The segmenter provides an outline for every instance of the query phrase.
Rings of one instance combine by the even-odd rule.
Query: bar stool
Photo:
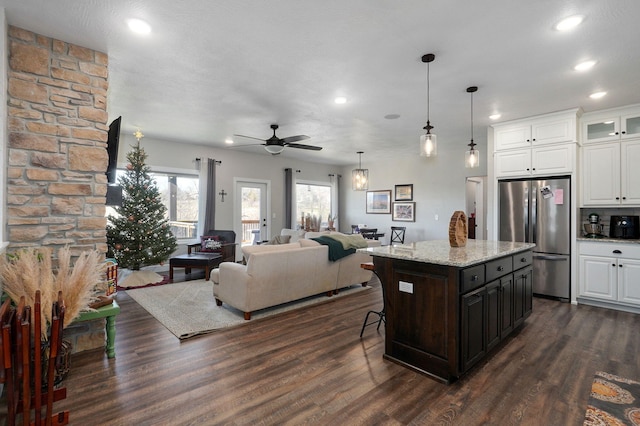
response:
[[[391,236],[390,243],[393,244],[394,242],[402,244],[404,244],[404,239],[405,235],[406,227],[402,227],[392,226],[391,229]]]
[[[375,270],[373,262],[368,262],[360,264],[361,268],[372,271],[379,279],[381,284],[383,299],[383,306],[381,311],[375,311],[371,310],[367,312],[361,331],[360,336],[362,338],[365,327],[369,325],[377,324],[376,330],[379,330],[380,326],[383,321],[384,321],[386,325],[385,312],[385,296],[384,285],[382,280],[378,275]],[[379,316],[371,322],[368,322],[369,316],[371,314]]]

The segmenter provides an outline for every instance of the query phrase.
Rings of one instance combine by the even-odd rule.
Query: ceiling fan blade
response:
[[[251,139],[258,140],[264,142],[266,140],[244,135],[234,134],[234,136],[246,138]]]
[[[237,144],[229,145],[228,145],[223,148],[227,149],[231,149],[248,147],[255,146],[264,146],[267,144],[261,143],[252,143],[248,144],[241,144],[235,145]]]
[[[322,147],[316,146],[307,145],[303,144],[291,143],[286,144],[287,147],[302,149],[317,151],[322,150]]]
[[[285,144],[289,144],[290,143],[308,139],[310,139],[310,137],[305,135],[298,135],[296,136],[292,136],[280,139],[281,142]]]

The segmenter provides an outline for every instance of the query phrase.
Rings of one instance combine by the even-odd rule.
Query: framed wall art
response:
[[[392,221],[402,221],[415,222],[415,202],[394,202],[392,208]]]
[[[380,190],[376,191],[367,191],[366,196],[366,214],[387,214],[391,213],[391,190]]]
[[[413,184],[403,184],[401,185],[395,185],[395,201],[413,201]]]

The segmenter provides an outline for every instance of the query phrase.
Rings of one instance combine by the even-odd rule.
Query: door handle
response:
[[[615,249],[617,250],[613,250],[613,253],[616,254],[622,254],[621,250]]]

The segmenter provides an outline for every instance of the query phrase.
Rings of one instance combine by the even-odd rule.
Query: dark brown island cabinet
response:
[[[468,240],[465,247],[450,247],[449,241],[426,241],[409,244],[361,249],[372,254],[375,271],[383,283],[386,315],[385,342],[385,358],[446,383],[456,380],[482,359],[508,335],[523,324],[532,311],[532,248],[536,245],[528,243]]]

